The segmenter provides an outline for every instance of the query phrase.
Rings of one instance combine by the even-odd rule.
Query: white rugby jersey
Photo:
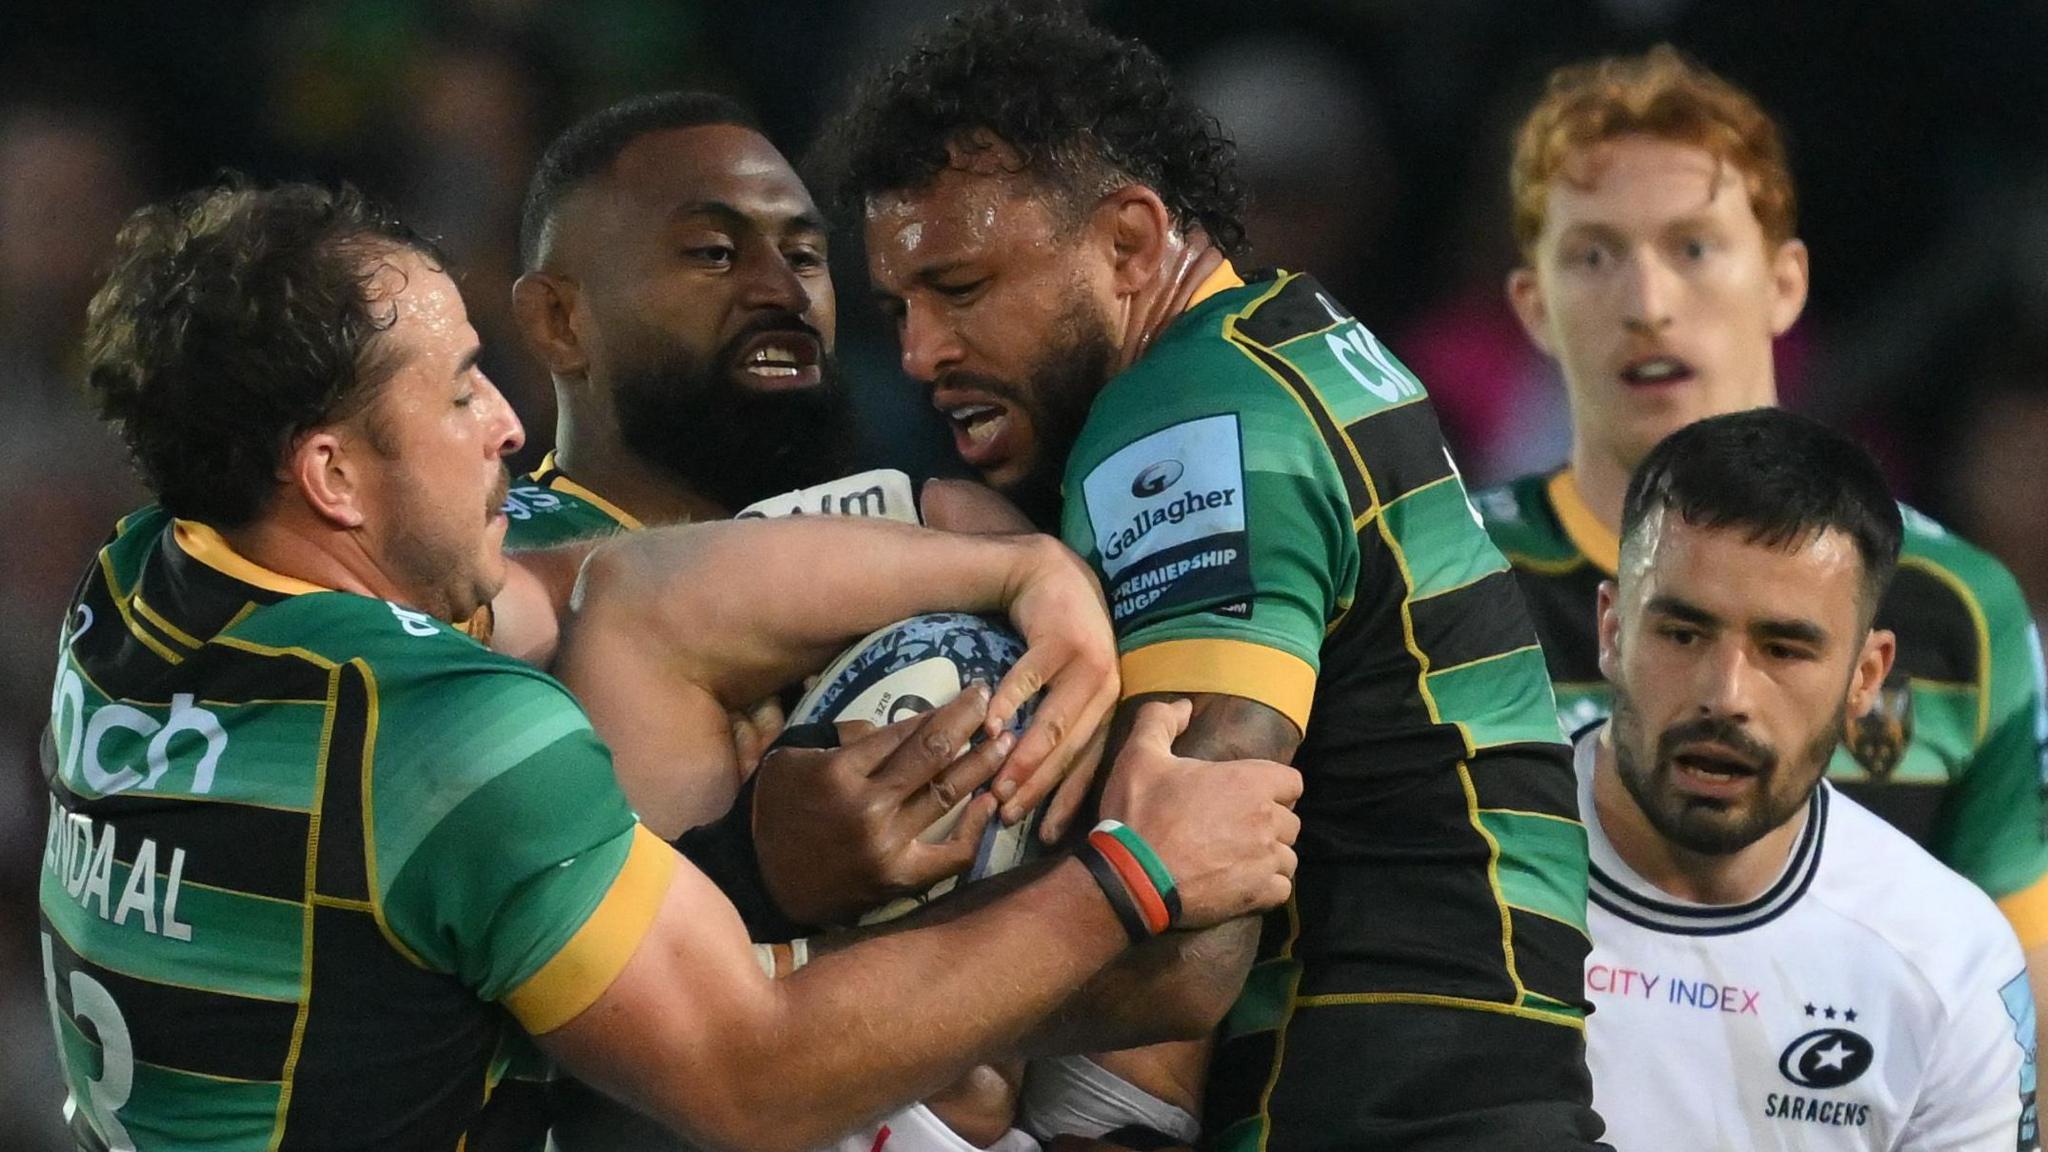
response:
[[[1575,748],[1582,813],[1591,845],[1588,1053],[1596,1105],[1618,1152],[1875,1149],[1920,1152],[2008,1152],[2035,1149],[2035,1017],[2019,944],[1989,898],[1874,815],[1822,781],[1784,872],[1762,896],[1739,906],[1708,906],[1679,901],[1651,886],[1621,861],[1599,825],[1592,789],[1596,728],[1581,735]]]

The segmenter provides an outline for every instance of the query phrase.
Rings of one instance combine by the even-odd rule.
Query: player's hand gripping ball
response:
[[[865,721],[882,727],[928,711],[952,700],[967,685],[978,680],[994,687],[1025,653],[1025,642],[1006,625],[971,613],[936,613],[914,617],[883,628],[853,645],[820,675],[789,716],[790,723]],[[1036,829],[1043,806],[1012,826],[991,820],[981,839],[973,864],[965,873],[939,881],[921,894],[893,901],[862,916],[859,923],[871,924],[897,918],[952,890],[957,885],[1011,869],[1039,855]],[[964,796],[919,836],[928,843],[945,839],[973,799],[987,790],[986,785]],[[1020,733],[1030,722],[1036,699],[1021,707],[1009,730]]]

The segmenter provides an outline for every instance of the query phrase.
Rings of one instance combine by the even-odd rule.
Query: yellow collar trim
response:
[[[195,559],[240,582],[287,595],[326,592],[332,589],[282,574],[254,563],[239,553],[212,527],[195,521],[176,519],[174,523],[174,539],[179,548]]]
[[[535,476],[553,474],[547,486],[552,489],[565,492],[595,506],[626,530],[639,531],[644,527],[641,521],[592,491],[570,479],[560,468],[556,460],[555,452],[550,451],[544,457]]]
[[[1243,286],[1245,282],[1227,259],[1205,278],[1188,301],[1187,308],[1191,309],[1210,297],[1227,290]]]
[[[1618,568],[1618,537],[1602,523],[1585,502],[1569,469],[1565,469],[1552,476],[1546,485],[1546,493],[1567,537],[1589,561],[1608,575],[1613,576]]]

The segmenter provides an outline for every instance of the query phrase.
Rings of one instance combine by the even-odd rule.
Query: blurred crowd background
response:
[[[1256,204],[1249,226],[1257,263],[1314,271],[1428,383],[1467,475],[1477,485],[1557,463],[1569,439],[1561,385],[1518,330],[1501,291],[1513,259],[1504,179],[1511,131],[1555,65],[1668,40],[1756,93],[1787,129],[1814,269],[1812,303],[1778,351],[1787,402],[1856,432],[1882,459],[1902,495],[2002,556],[2040,613],[2048,612],[2048,76],[2048,2],[2022,0],[1107,0],[1090,6],[1102,22],[1154,45],[1235,137]],[[668,87],[713,88],[749,103],[787,153],[799,157],[855,76],[957,3],[929,0],[309,0],[303,2],[8,0],[0,15],[0,1149],[60,1148],[59,1103],[33,909],[46,812],[37,764],[58,621],[84,564],[115,518],[141,499],[118,445],[94,422],[77,388],[77,333],[120,220],[134,207],[233,169],[264,179],[351,180],[446,242],[486,349],[485,366],[526,417],[529,464],[552,439],[553,397],[511,326],[518,204],[537,153],[568,122],[624,95]],[[867,452],[917,473],[946,468],[945,433],[894,367],[894,349],[867,296],[856,235],[835,241],[844,364],[862,404]]]

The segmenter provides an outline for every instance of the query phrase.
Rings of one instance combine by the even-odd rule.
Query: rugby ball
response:
[[[975,614],[937,613],[914,617],[876,631],[852,646],[818,676],[788,718],[791,723],[865,721],[881,726],[926,712],[951,701],[968,684],[981,679],[993,688],[1023,656],[1025,643],[1009,626]],[[894,901],[861,917],[860,924],[874,924],[899,917],[952,890],[959,883],[970,882],[1013,868],[1039,855],[1035,832],[1042,809],[1011,826],[993,820],[983,835],[973,864],[965,873],[942,880],[922,893]],[[954,829],[969,803],[984,787],[964,798],[920,834],[925,841],[941,841]],[[1019,732],[1029,721],[1036,700],[1025,703],[1011,726]]]

